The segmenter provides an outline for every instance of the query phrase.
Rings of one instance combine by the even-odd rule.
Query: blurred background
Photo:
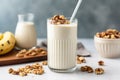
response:
[[[0,32],[10,31],[14,33],[15,31],[16,26],[17,22],[17,15],[23,13],[34,13],[35,17],[35,20],[34,20],[36,27],[38,38],[46,38],[47,29],[46,24],[46,19],[56,14],[62,14],[66,16],[71,16],[74,9],[78,0],[0,0]],[[94,34],[97,32],[99,32],[105,30],[109,28],[114,28],[120,30],[120,0],[83,0],[83,1],[76,16],[78,19],[79,24],[78,25],[78,38],[93,38]]]

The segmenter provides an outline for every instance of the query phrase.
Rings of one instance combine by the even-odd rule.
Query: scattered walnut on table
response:
[[[77,57],[77,64],[86,63],[86,59],[84,57],[78,56]]]
[[[11,74],[14,75],[19,75],[19,71],[12,71]]]
[[[27,76],[27,73],[25,72],[19,72],[19,75],[22,76]]]
[[[47,65],[47,61],[42,61],[42,65]]]
[[[93,73],[94,71],[92,67],[90,66],[86,66],[88,65],[84,66],[81,66],[80,70],[83,72]]]
[[[94,71],[92,67],[88,66],[87,67],[88,70],[86,71],[89,73],[93,73]]]
[[[87,67],[85,66],[81,66],[80,70],[83,72],[87,71]]]
[[[100,60],[99,62],[98,60],[98,65],[103,66],[104,65],[104,61]]]
[[[14,71],[11,67],[9,70],[9,73],[12,73]]]
[[[96,68],[95,70],[95,74],[99,75],[104,74],[104,69],[102,68]]]
[[[36,63],[32,65],[27,65],[24,67],[20,68],[17,70],[15,70],[11,68],[8,70],[9,74],[18,75],[23,76],[27,76],[27,74],[32,74],[30,73],[34,74],[41,75],[44,73],[44,69],[43,69],[42,65],[38,64],[40,63]]]

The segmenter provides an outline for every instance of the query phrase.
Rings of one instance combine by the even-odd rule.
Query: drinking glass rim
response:
[[[22,14],[18,14],[18,16],[34,16],[34,14],[32,13],[20,13]]]

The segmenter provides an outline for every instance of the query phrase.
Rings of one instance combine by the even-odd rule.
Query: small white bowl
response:
[[[120,57],[120,39],[109,39],[99,38],[95,36],[94,37],[94,41],[95,47],[98,52],[102,57],[109,58],[116,58]]]

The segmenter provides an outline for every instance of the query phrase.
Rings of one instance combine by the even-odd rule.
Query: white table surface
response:
[[[93,39],[80,39],[79,42],[80,40],[91,53],[92,57],[90,57],[86,58],[86,63],[80,64],[77,65],[77,67],[76,71],[75,71],[71,73],[56,73],[49,70],[47,66],[44,66],[45,73],[42,75],[38,75],[30,74],[27,76],[23,77],[15,75],[12,75],[8,73],[8,69],[11,68],[18,69],[19,67],[23,67],[28,64],[32,64],[35,62],[22,64],[14,65],[4,66],[0,66],[0,80],[120,80],[120,58],[114,59],[108,59],[100,57],[100,56],[96,51],[94,45]],[[105,72],[103,75],[97,75],[93,73],[82,72],[79,70],[80,66],[84,65],[88,65],[94,68],[94,69],[98,67],[99,67],[97,63],[99,60],[103,60],[105,62],[105,66],[101,66],[104,68]]]

